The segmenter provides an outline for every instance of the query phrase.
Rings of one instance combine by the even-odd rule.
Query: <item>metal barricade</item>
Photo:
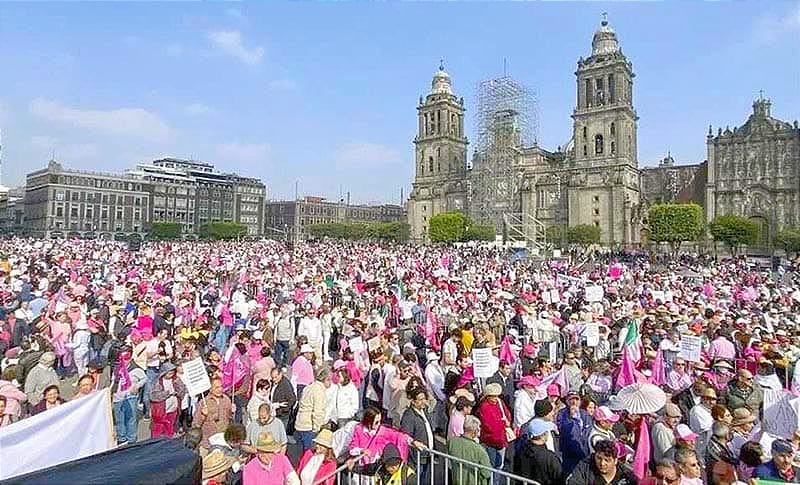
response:
[[[414,470],[413,479],[415,485],[541,485],[537,482],[502,470],[496,469],[458,458],[445,453],[429,449],[411,451],[410,462]],[[336,485],[375,485],[378,481],[373,477],[353,472],[346,464],[341,466],[335,471]],[[320,485],[326,482],[333,474],[316,480],[315,485]],[[423,472],[423,467],[429,467],[429,472]],[[413,464],[424,464],[421,466]]]

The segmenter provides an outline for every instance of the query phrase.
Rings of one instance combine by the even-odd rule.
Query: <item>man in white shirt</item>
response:
[[[706,447],[711,434],[711,430],[714,420],[711,414],[711,410],[717,401],[716,393],[712,387],[708,387],[701,393],[701,402],[693,407],[689,414],[689,426],[693,431],[699,435],[696,444],[696,449],[699,456],[705,456]]]
[[[424,371],[426,384],[436,401],[436,405],[432,416],[431,417],[434,422],[434,427],[438,429],[446,429],[447,421],[445,407],[445,403],[447,398],[444,392],[444,374],[439,364],[439,355],[432,351],[427,353],[427,364]]]
[[[314,348],[314,352],[319,360],[323,358],[322,351],[323,342],[322,325],[320,320],[313,309],[308,309],[303,311],[305,315],[301,319],[298,327],[297,334],[299,336],[306,336],[309,344]]]

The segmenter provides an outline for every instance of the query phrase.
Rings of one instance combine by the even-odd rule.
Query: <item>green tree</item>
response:
[[[151,229],[149,234],[150,238],[158,240],[168,240],[177,239],[180,237],[182,230],[182,224],[171,222],[155,222],[151,224]]]
[[[677,253],[682,241],[695,241],[703,232],[703,220],[702,209],[698,204],[692,203],[683,204],[667,203],[660,203],[650,207],[648,213],[649,240],[659,243],[665,242],[671,245],[673,253]]]
[[[601,236],[601,229],[597,226],[585,224],[569,227],[567,230],[567,241],[571,244],[577,244],[586,246],[592,244],[599,244]]]
[[[545,235],[547,242],[556,245],[562,245],[565,241],[566,232],[563,226],[558,225],[554,226],[550,226],[546,228]]]
[[[785,250],[787,254],[792,253],[800,253],[800,229],[793,228],[780,231],[776,236],[776,241],[779,246]]]
[[[389,222],[385,223],[326,223],[310,225],[306,229],[311,236],[318,239],[325,238],[355,240],[359,240],[368,239],[390,241],[401,243],[407,242],[410,236],[410,226],[404,222]]]
[[[760,226],[755,222],[743,217],[735,215],[726,215],[715,218],[709,225],[709,230],[715,241],[724,243],[729,249],[732,254],[736,255],[741,245],[751,245],[757,242],[760,236]]]
[[[236,239],[238,237],[247,236],[247,225],[231,222],[214,221],[200,226],[199,233],[200,237],[205,239],[224,240]]]
[[[433,242],[443,242],[450,243],[464,240],[468,219],[465,215],[459,212],[448,212],[438,214],[430,218],[428,229],[430,240]]]
[[[463,241],[494,241],[496,236],[496,231],[494,225],[484,224],[479,224],[468,222],[464,235]]]

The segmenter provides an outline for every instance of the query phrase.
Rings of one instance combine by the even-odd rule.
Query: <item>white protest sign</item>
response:
[[[663,303],[665,302],[665,292],[656,290],[652,292],[652,296],[654,300],[657,300]]]
[[[124,302],[125,301],[126,291],[124,286],[120,285],[116,285],[114,288],[112,297],[112,301]]]
[[[199,395],[207,391],[211,388],[211,383],[202,359],[198,357],[182,364],[183,371],[181,378],[187,389],[187,393],[192,396]]]
[[[550,304],[552,303],[551,294],[549,291],[544,291],[542,294],[542,299],[544,303],[549,305]]]
[[[555,363],[557,360],[557,342],[549,342],[548,346],[549,360],[551,363]]]
[[[599,343],[599,339],[600,335],[599,330],[599,324],[596,322],[589,322],[586,326],[584,333],[586,340],[586,345],[590,347],[596,347]]]
[[[683,335],[681,336],[679,356],[685,360],[693,362],[700,362],[701,358],[701,339],[699,336]]]
[[[673,300],[673,293],[670,291],[665,291],[664,294],[664,301],[667,302],[672,302]]]
[[[790,439],[797,428],[798,420],[797,414],[791,402],[793,396],[789,391],[768,389],[764,388],[764,392],[762,429],[766,432],[783,438]]]
[[[679,333],[683,333],[688,331],[689,327],[688,328],[688,324],[681,324],[676,327],[676,329]]]
[[[367,341],[369,353],[379,349],[380,347],[380,337],[376,337],[378,336],[372,338]]]
[[[550,293],[550,299],[552,303],[558,303],[560,300],[559,293],[557,289],[551,289],[549,293]]]
[[[356,337],[349,340],[349,347],[354,354],[358,354],[365,349],[365,345],[362,337]]]
[[[490,348],[482,348],[478,349],[472,348],[472,355],[474,375],[477,378],[487,378],[492,376],[498,370],[498,362],[494,357]]]
[[[598,302],[603,300],[604,294],[604,290],[602,286],[594,285],[596,286],[587,286],[585,289],[585,297],[587,302]]]
[[[553,258],[560,258],[562,253],[560,249],[554,249],[553,252]]]

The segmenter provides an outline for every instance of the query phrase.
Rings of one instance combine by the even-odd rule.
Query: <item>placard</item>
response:
[[[553,258],[560,258],[562,254],[560,249],[554,249],[553,252]]]
[[[544,303],[548,305],[552,303],[551,294],[549,291],[544,291],[541,296]]]
[[[555,363],[556,362],[558,357],[557,352],[557,342],[553,341],[555,342],[549,342],[548,347],[549,360],[551,364]]]
[[[550,293],[550,299],[552,303],[556,303],[560,302],[560,298],[559,293],[557,289],[551,289],[549,293]]]
[[[482,348],[478,349],[472,348],[472,356],[474,375],[477,378],[487,378],[492,376],[498,369],[498,363],[494,357],[490,348]]]
[[[604,290],[602,286],[594,285],[596,286],[587,286],[585,289],[585,297],[587,302],[599,302],[603,300],[604,294]]]
[[[365,345],[363,340],[361,336],[350,339],[348,343],[350,348],[354,354],[357,354],[365,349]]]
[[[699,336],[681,335],[679,356],[687,361],[696,362],[700,362],[701,358],[701,339]]]
[[[763,431],[782,438],[791,439],[798,424],[798,417],[791,402],[793,396],[789,391],[768,389],[764,388],[763,413],[763,418],[762,427]]]
[[[599,324],[596,322],[588,322],[585,329],[584,334],[586,341],[586,345],[590,347],[596,347],[599,343],[600,332],[599,331]]]
[[[112,301],[124,302],[125,301],[126,293],[125,287],[121,285],[116,285],[114,288],[113,292]]]
[[[654,300],[657,300],[661,302],[661,303],[665,303],[665,292],[663,291],[656,290],[652,291],[652,296]]]
[[[185,385],[189,395],[195,396],[204,393],[210,389],[211,385],[209,377],[202,359],[199,357],[181,364],[183,371],[181,378]]]
[[[380,347],[380,337],[377,336],[372,338],[367,341],[367,345],[369,352],[372,352],[379,349]]]

